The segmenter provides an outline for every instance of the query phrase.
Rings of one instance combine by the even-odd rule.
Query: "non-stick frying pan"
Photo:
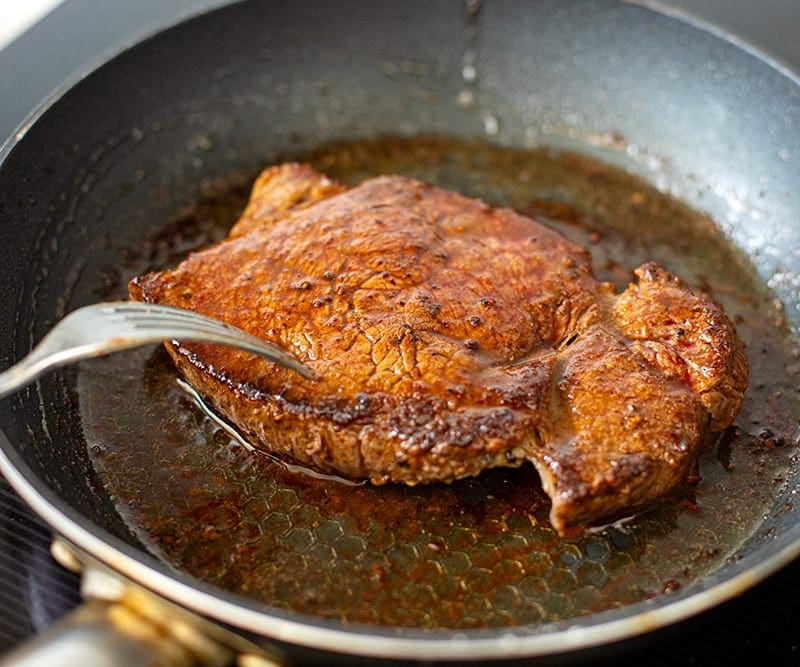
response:
[[[192,20],[140,44],[87,77],[43,111],[4,151],[0,175],[4,285],[0,306],[0,348],[5,365],[19,358],[68,310],[103,297],[108,284],[125,279],[125,259],[218,182],[239,178],[282,156],[299,155],[333,141],[370,137],[427,134],[488,139],[497,146],[546,146],[589,153],[643,177],[711,216],[747,261],[741,266],[782,302],[789,332],[798,325],[797,265],[800,155],[800,89],[795,78],[757,56],[700,29],[642,7],[614,2],[541,2],[531,3],[241,3]],[[752,479],[770,498],[739,543],[710,569],[652,597],[597,611],[578,608],[573,617],[518,624],[511,612],[484,628],[427,628],[363,624],[294,612],[198,578],[149,554],[142,536],[97,475],[86,440],[86,413],[77,386],[82,375],[74,369],[53,375],[0,405],[3,471],[14,487],[60,537],[55,550],[63,561],[85,569],[85,592],[97,600],[80,613],[104,630],[114,627],[145,654],[156,643],[174,659],[199,656],[222,663],[234,652],[278,651],[282,656],[347,655],[389,659],[475,660],[553,656],[617,640],[685,618],[739,593],[795,557],[800,545],[793,494],[798,472],[792,461],[795,423],[781,425],[788,436],[767,455],[782,465],[780,479]],[[122,395],[108,395],[115,411],[133,410]],[[791,366],[784,369],[791,394]],[[433,553],[452,545],[434,543]]]

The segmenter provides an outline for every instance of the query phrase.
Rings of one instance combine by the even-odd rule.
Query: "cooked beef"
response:
[[[552,501],[551,522],[561,534],[579,532],[584,526],[640,508],[679,486],[694,470],[698,452],[708,435],[731,424],[739,409],[749,374],[743,344],[720,307],[653,262],[635,270],[637,281],[620,294],[593,277],[589,254],[546,226],[518,213],[400,176],[383,176],[347,189],[301,164],[287,164],[267,169],[257,180],[249,205],[227,239],[189,257],[176,268],[139,277],[130,284],[132,298],[208,313],[285,347],[312,368],[319,378],[312,380],[244,353],[204,344],[167,345],[178,369],[212,406],[258,446],[318,468],[378,483],[452,481],[494,467],[533,462]]]

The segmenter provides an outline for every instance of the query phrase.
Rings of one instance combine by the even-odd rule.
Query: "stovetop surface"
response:
[[[220,0],[139,0],[133,3],[116,0],[68,0],[0,54],[0,137],[9,136],[25,115],[62,82],[158,27],[209,7],[224,3]],[[795,562],[752,590],[712,610],[674,626],[594,653],[591,665],[715,665],[756,658],[770,665],[800,665],[800,562]],[[49,554],[51,532],[25,505],[5,482],[0,478],[0,656],[44,630],[80,602],[78,577],[60,567]],[[791,1],[770,0],[759,6],[759,17],[750,17],[754,4],[749,0],[721,3],[716,0],[675,0],[666,4],[689,10],[705,19],[715,20],[726,28],[746,32],[751,42],[770,51],[780,61],[800,72],[800,41],[793,37],[798,21]],[[722,16],[718,13],[720,4],[726,6]],[[88,24],[100,29],[85,30]]]
[[[51,557],[49,549],[51,538],[50,530],[34,515],[4,481],[0,481],[0,653],[4,653],[22,641],[49,627],[58,619],[79,603],[78,576],[60,567]]]

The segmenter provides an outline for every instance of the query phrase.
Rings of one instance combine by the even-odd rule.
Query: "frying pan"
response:
[[[541,2],[534,3],[486,2],[477,12],[461,3],[319,3],[243,2],[193,19],[142,42],[94,72],[38,113],[3,151],[0,178],[4,290],[0,298],[0,348],[5,365],[19,359],[66,311],[97,299],[112,262],[201,196],[205,182],[252,172],[272,160],[336,140],[387,135],[426,133],[487,138],[500,145],[547,145],[591,153],[656,183],[711,216],[783,307],[790,331],[798,326],[798,284],[800,88],[794,75],[719,37],[648,8],[616,2]],[[127,651],[117,661],[147,659],[157,650],[178,661],[200,660],[221,665],[237,653],[260,659],[335,659],[343,656],[403,660],[544,659],[622,639],[686,618],[740,593],[796,557],[800,546],[797,510],[791,499],[798,473],[785,447],[786,469],[759,521],[719,565],[669,594],[552,622],[498,625],[479,629],[438,629],[361,625],[286,611],[201,580],[152,555],[98,477],[87,450],[74,369],[54,375],[0,405],[2,469],[9,482],[59,536],[53,550],[64,564],[84,570],[84,590],[92,601],[80,611],[82,632],[113,650],[124,642]],[[77,625],[70,620],[63,635],[74,639]],[[610,133],[624,141],[596,141]],[[466,86],[475,104],[463,104]]]

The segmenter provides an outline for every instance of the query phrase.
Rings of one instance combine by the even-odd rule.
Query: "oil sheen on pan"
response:
[[[652,258],[722,304],[746,342],[751,380],[739,418],[703,453],[699,469],[701,481],[640,514],[570,539],[559,539],[548,521],[549,504],[532,466],[486,472],[475,478],[421,487],[355,485],[295,470],[247,448],[229,428],[212,418],[181,384],[165,350],[148,348],[86,363],[80,369],[79,394],[85,436],[96,470],[134,532],[154,555],[207,582],[284,610],[347,622],[403,627],[460,629],[531,624],[567,619],[669,593],[690,584],[736,555],[737,546],[753,531],[779,491],[792,454],[797,397],[792,339],[771,294],[741,254],[721,237],[712,221],[624,172],[577,154],[492,148],[484,144],[436,137],[345,143],[324,147],[313,154],[284,157],[309,161],[317,169],[349,184],[380,173],[405,174],[538,217],[591,251],[596,276],[624,290],[635,267]],[[119,248],[119,281],[98,287],[98,298],[124,297],[127,277],[174,264],[189,251],[224,237],[244,205],[254,173],[209,186],[207,197],[138,248]]]

